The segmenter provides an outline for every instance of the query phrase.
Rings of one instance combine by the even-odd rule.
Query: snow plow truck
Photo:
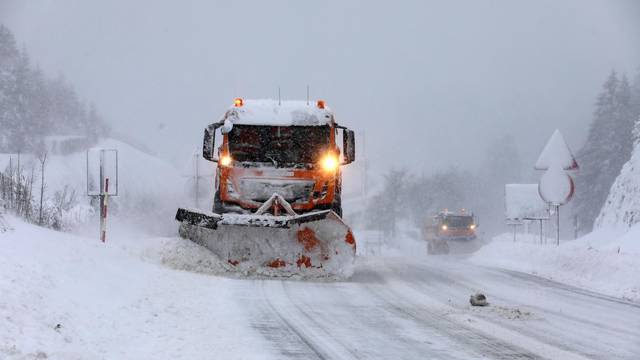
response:
[[[478,245],[476,232],[478,224],[477,220],[473,214],[462,210],[456,213],[445,210],[427,218],[423,231],[423,237],[427,244],[427,250],[428,254],[442,254],[471,252],[477,249]]]
[[[341,192],[342,188],[341,166],[353,162],[355,158],[355,143],[354,132],[338,124],[333,113],[322,100],[314,101],[245,100],[238,97],[219,121],[204,128],[203,157],[217,164],[212,212],[183,208],[178,209],[176,219],[180,224],[179,235],[206,247],[219,258],[227,270],[249,275],[284,277],[298,276],[347,278],[352,274],[355,257],[355,239],[350,229],[342,220]],[[216,145],[216,134],[222,142]],[[343,146],[337,146],[341,137]]]

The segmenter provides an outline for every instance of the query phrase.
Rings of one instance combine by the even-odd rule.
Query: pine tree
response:
[[[16,45],[15,39],[10,31],[2,25],[0,25],[0,130],[0,151],[8,151],[11,139],[16,127],[15,116],[15,111],[13,102],[17,84],[16,77],[16,70],[20,54]]]
[[[0,152],[36,152],[43,149],[45,137],[51,135],[76,135],[85,137],[89,143],[97,142],[98,137],[106,135],[108,128],[95,107],[87,108],[80,99],[74,89],[61,77],[53,81],[46,78],[40,70],[32,66],[26,50],[19,51],[14,37],[7,27],[0,25]]]
[[[596,107],[587,140],[577,155],[580,171],[575,178],[576,191],[573,203],[573,213],[579,218],[579,230],[584,233],[592,230],[594,222],[607,198],[611,187],[623,166],[630,159],[633,142],[633,129],[636,118],[631,101],[631,89],[628,81],[624,75],[621,80],[613,70],[605,82],[596,102]]]
[[[640,115],[640,67],[639,67],[634,78],[633,82],[631,86],[631,102],[632,110],[634,113],[636,120]]]

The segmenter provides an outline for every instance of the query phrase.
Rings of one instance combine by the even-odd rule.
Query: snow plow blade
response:
[[[337,214],[330,210],[316,211],[299,215],[295,214],[283,216],[247,214],[220,214],[180,208],[176,214],[176,220],[181,222],[179,230],[180,236],[206,247],[218,257],[228,270],[250,276],[331,278],[344,279],[352,275],[355,256],[355,242],[352,232]]]

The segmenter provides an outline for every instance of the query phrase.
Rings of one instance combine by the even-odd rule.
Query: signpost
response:
[[[87,196],[99,197],[100,217],[100,240],[106,243],[106,227],[109,196],[118,196],[118,153],[116,149],[98,149],[94,148],[87,151]]]
[[[560,228],[560,219],[559,210],[560,206],[568,203],[574,194],[575,186],[573,180],[567,171],[577,170],[579,167],[572,153],[559,130],[555,130],[539,157],[535,165],[535,170],[545,170],[538,184],[538,191],[540,196],[549,206],[555,210],[556,220],[556,242],[559,246]]]

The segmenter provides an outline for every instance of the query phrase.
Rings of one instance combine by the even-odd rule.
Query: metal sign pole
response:
[[[556,205],[556,222],[557,220],[556,234],[557,246],[559,246],[560,238],[560,216],[559,211],[560,205]]]
[[[106,232],[105,215],[104,211],[105,209],[105,194],[104,171],[104,150],[101,150],[99,160],[99,172],[100,190],[99,194],[100,204],[99,203],[100,209],[100,238],[102,242],[105,242],[105,238],[103,234]]]
[[[102,196],[103,201],[103,205],[101,209],[101,240],[103,243],[106,242],[106,226],[108,203],[109,180],[109,178],[106,178],[105,181],[105,187],[104,185],[105,190],[103,195]]]

